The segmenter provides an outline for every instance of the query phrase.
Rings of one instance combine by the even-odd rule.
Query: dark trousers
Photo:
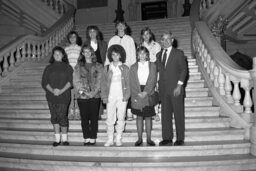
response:
[[[95,139],[97,138],[98,126],[99,111],[100,103],[100,98],[92,98],[90,99],[78,99],[78,104],[80,111],[81,121],[81,125],[84,139],[91,138],[91,139]]]
[[[174,114],[175,123],[176,131],[176,136],[177,136],[176,140],[184,140],[185,125],[184,106],[184,96],[182,95],[174,97],[175,96],[169,95],[165,95],[162,100],[162,115],[161,119],[162,125],[162,136],[163,140],[172,140],[173,138],[173,125],[172,121],[173,115]]]

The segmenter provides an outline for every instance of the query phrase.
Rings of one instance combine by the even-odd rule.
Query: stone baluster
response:
[[[249,80],[245,79],[242,79],[241,82],[241,87],[244,89],[245,93],[243,104],[244,107],[244,111],[241,116],[242,116],[243,119],[249,123],[251,122],[251,118],[252,110],[251,111],[252,104],[252,100],[250,94],[251,86]]]
[[[41,50],[40,45],[41,47],[40,43],[37,43],[37,54],[36,52],[37,56],[37,60],[40,60],[41,58]]]
[[[226,99],[227,103],[231,104],[235,102],[234,101],[232,95],[231,96],[232,87],[230,79],[230,75],[228,73],[226,74],[225,75],[225,91]]]
[[[32,52],[32,60],[36,60],[36,44],[33,40],[31,44]]]
[[[49,48],[50,50],[49,45],[49,40],[46,40],[45,45],[45,55],[46,57],[49,53]]]
[[[203,54],[204,50],[204,47],[202,43],[199,50],[199,56],[203,65],[204,62]]]
[[[207,56],[207,74],[210,75],[210,71],[211,57],[209,53]]]
[[[16,52],[16,56],[15,54],[16,60],[16,64],[19,65],[21,61],[21,50],[24,50],[18,46],[17,45]]]
[[[48,51],[50,52],[50,50],[51,50],[53,46],[52,41],[52,37],[49,38],[49,43],[48,47],[49,47]]]
[[[215,66],[214,69],[214,85],[216,88],[219,87],[218,77],[219,75],[219,70],[217,66]]]
[[[215,64],[214,60],[211,60],[210,67],[210,77],[211,81],[214,81],[214,72]]]
[[[15,62],[14,55],[15,50],[13,51],[11,51],[10,54],[9,62],[10,66],[9,67],[9,71],[13,71]]]
[[[203,55],[204,60],[203,61],[203,65],[206,70],[207,66],[207,60],[208,50],[205,48]]]
[[[234,82],[233,96],[232,94],[234,101],[234,105],[236,106],[240,106],[241,92],[240,94],[239,85],[239,80],[238,79],[234,79],[233,84]]]
[[[8,66],[9,68],[8,61],[9,54],[5,54],[7,55],[4,55],[3,69],[2,75],[3,77],[7,76],[8,72]]]
[[[256,114],[255,116],[256,108],[256,87],[255,89],[256,85],[256,57],[254,57],[253,60],[253,68],[250,72],[251,77],[253,81],[253,88],[254,86],[253,93],[253,99],[254,107],[254,111],[252,119],[253,124],[252,125],[250,131],[250,135],[251,147],[250,151],[252,155],[256,156]]]
[[[45,43],[42,43],[41,46],[41,57],[44,58],[46,54],[45,51]]]
[[[26,43],[27,47],[27,59],[28,61],[31,60],[31,56],[32,58],[31,54],[32,56],[31,51],[31,43],[29,42]]]
[[[21,60],[23,63],[26,59],[26,49],[25,42],[23,42],[22,45],[22,53],[21,51],[22,55]]]
[[[222,71],[222,69],[223,68],[219,67],[219,75],[218,79],[219,85],[219,91],[220,95],[225,95],[224,85],[225,81],[224,75]]]

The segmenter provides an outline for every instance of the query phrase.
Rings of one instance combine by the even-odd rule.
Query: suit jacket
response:
[[[173,96],[173,92],[176,87],[178,83],[178,81],[182,81],[184,84],[186,79],[188,70],[187,67],[187,63],[185,55],[184,57],[184,52],[173,47],[169,55],[169,57],[165,67],[162,63],[162,56],[163,50],[160,51],[157,55],[157,61],[156,61],[159,73],[159,90],[160,98],[162,99],[165,95],[169,95]],[[185,94],[184,93],[184,85],[181,92],[181,95]]]
[[[149,73],[146,84],[144,90],[146,93],[147,91],[147,95],[145,98],[141,99],[138,95],[141,91],[140,85],[137,72],[138,72],[138,62],[137,62],[131,66],[130,71],[130,80],[131,98],[131,104],[132,108],[142,110],[144,106],[149,106],[148,99],[148,95],[152,95],[155,91],[155,89],[157,81],[157,68],[155,64],[156,63],[149,62]]]

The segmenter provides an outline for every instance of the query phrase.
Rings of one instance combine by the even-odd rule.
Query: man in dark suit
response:
[[[176,131],[176,141],[173,145],[183,145],[184,143],[185,124],[184,107],[184,90],[185,92],[184,83],[187,76],[187,63],[186,58],[183,51],[177,49],[172,46],[174,40],[173,36],[171,32],[167,32],[162,35],[161,39],[161,43],[162,49],[157,55],[157,63],[159,74],[159,90],[162,107],[162,115],[161,119],[162,125],[162,136],[163,140],[158,144],[161,146],[165,146],[172,145],[173,133],[173,128],[172,119],[174,114],[175,123]]]

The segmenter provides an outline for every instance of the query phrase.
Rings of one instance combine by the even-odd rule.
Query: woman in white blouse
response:
[[[160,53],[161,48],[160,44],[155,41],[155,37],[153,33],[152,32],[149,27],[145,27],[145,28],[141,30],[141,42],[140,46],[143,46],[147,48],[149,52],[150,56],[150,62],[155,62],[156,60],[156,55],[159,51]]]
[[[143,140],[142,136],[144,124],[143,120],[145,119],[146,129],[147,141],[147,145],[150,146],[155,146],[155,143],[151,139],[152,122],[152,118],[155,114],[154,106],[150,106],[148,98],[150,94],[151,95],[155,92],[155,88],[157,81],[157,71],[155,63],[151,62],[149,62],[149,51],[143,46],[142,46],[137,49],[137,56],[138,62],[131,66],[130,71],[130,83],[131,97],[131,101],[132,113],[136,115],[137,115],[136,122],[137,129],[138,133],[138,139],[135,143],[135,146],[140,146],[143,144]]]

